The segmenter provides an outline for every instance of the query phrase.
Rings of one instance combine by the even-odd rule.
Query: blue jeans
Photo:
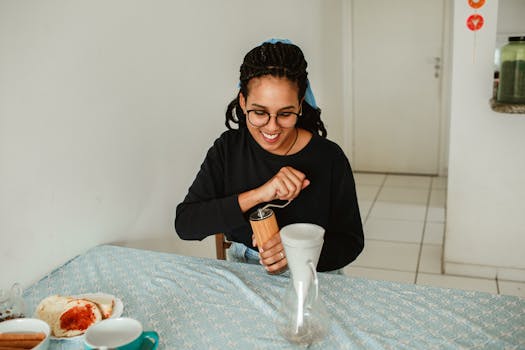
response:
[[[259,259],[260,261],[259,253],[253,249],[249,248],[242,243],[232,242],[230,248],[226,250],[227,259],[228,261],[246,263],[254,264],[258,265],[260,264]],[[327,271],[326,273],[343,275],[343,269],[335,269],[337,270]]]
[[[226,257],[228,261],[255,264],[260,265],[259,259],[260,261],[259,253],[253,249],[249,248],[242,243],[232,242],[230,247],[226,252]]]

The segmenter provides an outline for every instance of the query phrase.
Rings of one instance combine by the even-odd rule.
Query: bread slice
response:
[[[37,317],[45,321],[50,326],[52,335],[56,337],[71,337],[83,334],[88,327],[102,319],[102,314],[97,305],[89,300],[79,299],[57,295],[52,295],[42,300],[37,307],[36,313]]]
[[[71,298],[58,295],[52,295],[42,300],[37,307],[36,312],[36,316],[47,323],[48,323],[52,330],[55,323],[64,310],[67,304],[71,300]]]

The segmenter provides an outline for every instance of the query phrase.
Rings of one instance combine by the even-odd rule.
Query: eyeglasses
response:
[[[261,110],[247,110],[247,118],[251,125],[258,127],[262,127],[268,124],[272,115],[267,111]],[[276,119],[276,121],[281,127],[286,128],[292,127],[296,124],[297,119],[301,114],[289,111],[282,111],[284,112],[279,112],[273,115]]]

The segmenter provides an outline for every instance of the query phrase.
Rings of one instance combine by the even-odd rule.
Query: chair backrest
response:
[[[215,233],[216,249],[216,253],[217,259],[224,260],[226,260],[226,249],[228,249],[231,245],[231,243],[226,241],[225,237],[223,233],[217,233],[216,235]]]

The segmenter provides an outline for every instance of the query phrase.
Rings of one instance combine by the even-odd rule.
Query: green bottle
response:
[[[525,36],[518,36],[514,37],[508,37],[508,43],[501,49],[501,61],[499,77],[499,83],[497,97],[497,102],[517,104],[525,104]]]

